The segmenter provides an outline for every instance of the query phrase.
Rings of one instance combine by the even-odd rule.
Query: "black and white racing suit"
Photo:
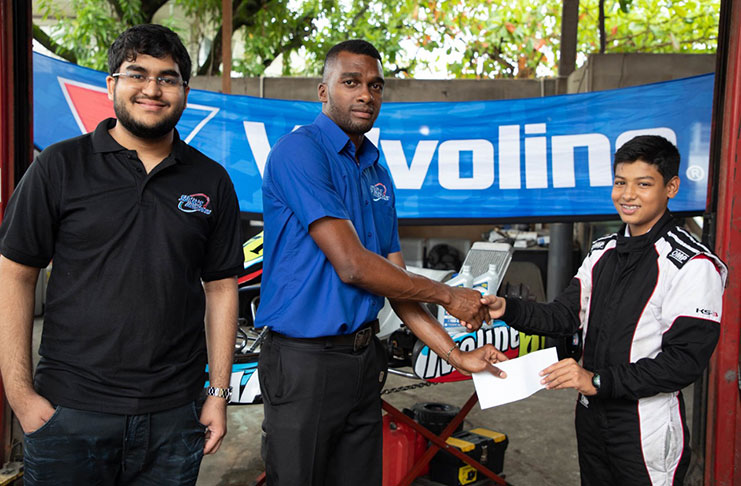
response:
[[[581,328],[584,345],[582,364],[585,369],[598,373],[602,379],[599,393],[592,397],[579,396],[575,417],[582,485],[681,485],[690,460],[689,438],[681,389],[694,382],[706,367],[719,338],[722,298],[728,268],[721,261],[675,222],[668,211],[647,234],[635,237],[624,236],[625,227],[618,233],[596,240],[578,272],[564,292],[550,304],[538,304],[509,298],[503,320],[515,328],[526,333],[550,335],[571,335]]]

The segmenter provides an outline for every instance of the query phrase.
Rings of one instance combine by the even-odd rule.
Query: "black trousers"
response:
[[[382,437],[380,392],[385,382],[387,370],[386,350],[375,336],[368,346],[355,352],[351,346],[339,346],[291,339],[271,332],[261,347],[258,371],[265,411],[263,444],[268,486],[349,486],[380,486],[382,481]]]
[[[84,411],[58,406],[56,412],[41,428],[24,436],[24,485],[29,486],[178,486],[195,485],[202,457],[205,437],[205,426],[199,422],[198,406],[193,403],[160,412],[137,415],[123,415]]]

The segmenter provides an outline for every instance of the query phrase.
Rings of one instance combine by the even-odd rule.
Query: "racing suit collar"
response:
[[[616,250],[620,253],[630,253],[636,251],[642,251],[647,247],[654,244],[663,233],[663,228],[673,220],[673,217],[668,209],[652,228],[649,232],[639,236],[626,236],[627,233],[625,224],[621,227],[617,234]]]

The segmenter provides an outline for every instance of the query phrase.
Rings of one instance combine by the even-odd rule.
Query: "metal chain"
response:
[[[381,391],[380,395],[386,395],[394,393],[422,388],[440,384],[441,383],[435,382],[429,382],[425,381],[419,383],[392,388],[388,388]]]

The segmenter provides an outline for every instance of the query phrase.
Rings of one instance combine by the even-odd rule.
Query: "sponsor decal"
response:
[[[181,195],[178,200],[178,209],[187,213],[200,212],[207,215],[211,215],[212,210],[207,208],[210,202],[210,198],[206,194],[198,193],[199,194],[187,195]]]
[[[255,403],[260,395],[257,365],[257,362],[233,364],[230,384],[233,390],[233,396],[230,403],[241,403],[246,404]]]
[[[387,194],[387,189],[382,183],[378,183],[370,186],[370,190],[374,203],[380,200],[387,201],[389,200],[389,196]]]
[[[452,337],[462,351],[471,351],[487,344],[491,344],[511,359],[545,348],[545,337],[528,335],[511,328],[502,321],[495,321],[492,326],[483,327],[476,332],[462,333]],[[413,365],[414,373],[419,377],[426,380],[444,382],[465,380],[471,378],[461,374],[453,367],[426,346],[413,353]]]
[[[669,254],[668,258],[669,258],[673,259],[679,263],[684,263],[688,258],[689,260],[689,255],[679,249],[675,249]]]
[[[604,248],[607,242],[605,241],[597,241],[599,242],[595,242],[592,246],[592,250],[600,250]]]
[[[696,313],[706,317],[718,318],[720,316],[717,312],[707,309],[700,308],[696,308]]]

